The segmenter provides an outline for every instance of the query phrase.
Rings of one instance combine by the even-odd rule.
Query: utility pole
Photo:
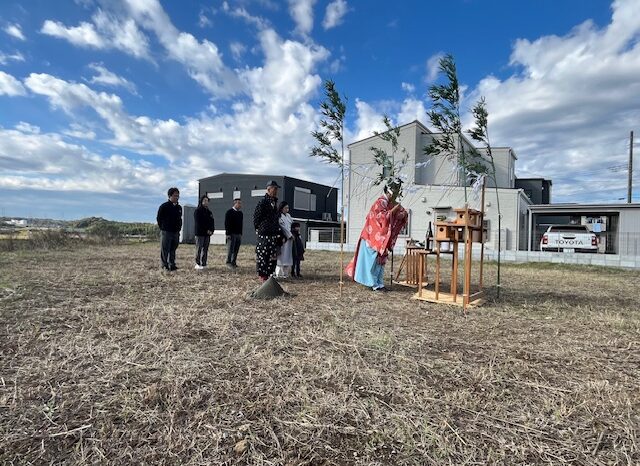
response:
[[[630,133],[629,160],[628,167],[628,203],[632,203],[632,199],[633,165],[633,137],[634,135],[632,130]]]

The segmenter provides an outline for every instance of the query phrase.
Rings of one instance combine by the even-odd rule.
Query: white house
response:
[[[454,216],[453,208],[463,207],[465,203],[465,179],[454,160],[443,156],[428,158],[424,153],[424,148],[438,135],[416,120],[400,127],[399,148],[407,151],[402,154],[398,151],[396,158],[407,157],[407,161],[400,172],[405,178],[404,198],[400,201],[410,214],[409,225],[403,237],[421,240],[425,237],[429,221],[434,222],[437,215]],[[502,217],[502,250],[527,249],[529,225],[528,207],[531,202],[522,189],[515,189],[515,164],[518,158],[512,148],[506,147],[492,148],[496,168],[497,194],[493,181],[487,183],[485,194],[485,218],[488,231],[488,248],[497,249],[498,205],[499,200]],[[370,148],[374,146],[384,149],[391,156],[391,146],[377,135],[349,144],[348,169],[345,182],[345,214],[348,226],[347,239],[349,243],[357,242],[367,211],[382,191],[382,186],[373,184],[380,168],[375,164]],[[470,208],[480,209],[481,190],[467,186],[467,202]],[[469,151],[474,145],[463,135],[461,142]]]

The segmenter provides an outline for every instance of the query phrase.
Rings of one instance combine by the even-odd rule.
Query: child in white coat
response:
[[[291,227],[293,222],[292,218],[289,213],[289,206],[287,202],[282,201],[279,206],[280,217],[279,218],[279,223],[284,237],[283,240],[284,241],[277,256],[277,264],[275,274],[275,278],[288,278],[290,274],[293,263],[293,256],[292,252],[293,242],[293,235],[291,231]]]

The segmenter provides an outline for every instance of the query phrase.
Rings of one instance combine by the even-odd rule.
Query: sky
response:
[[[640,0],[447,0],[407,0],[393,3],[380,0],[242,0],[211,1],[125,0],[3,0],[0,4],[0,186],[3,192],[0,216],[72,219],[94,216],[126,221],[152,221],[170,186],[180,187],[182,204],[197,203],[197,179],[225,172],[286,175],[339,186],[339,169],[309,156],[318,122],[323,80],[332,79],[347,102],[346,143],[362,139],[383,128],[382,115],[401,125],[417,119],[430,128],[428,87],[438,81],[437,63],[446,52],[454,56],[463,93],[463,122],[470,128],[470,109],[481,96],[487,100],[491,145],[512,147],[517,155],[516,176],[552,178],[552,202],[626,202],[629,132],[640,138]],[[635,188],[634,201],[640,201],[640,187]]]

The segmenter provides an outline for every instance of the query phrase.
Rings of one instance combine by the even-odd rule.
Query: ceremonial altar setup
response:
[[[395,279],[395,283],[416,288],[414,299],[461,306],[465,308],[484,304],[483,276],[484,244],[487,232],[483,225],[484,211],[466,207],[453,209],[456,217],[435,221],[435,236],[431,229],[431,221],[423,246],[413,240],[407,241],[406,251]],[[441,259],[445,255],[451,255],[451,276],[449,286],[443,286],[443,264],[447,263]],[[473,259],[472,254],[473,243],[480,243],[480,256],[477,262],[478,276],[477,280],[472,280]],[[428,265],[430,257],[435,260],[433,280],[429,281]],[[459,251],[463,251],[462,264],[462,294],[458,284],[460,264]],[[481,210],[484,205],[484,187],[482,188]],[[404,280],[400,281],[400,275],[404,273]]]

